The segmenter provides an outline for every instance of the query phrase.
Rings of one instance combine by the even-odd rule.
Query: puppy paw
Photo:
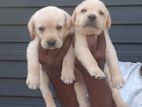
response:
[[[94,78],[97,79],[101,79],[105,78],[105,74],[104,73],[100,68],[97,68],[93,70],[88,73]]]
[[[27,84],[28,88],[33,90],[37,89],[40,85],[40,79],[38,74],[38,76],[32,75],[34,76],[30,75],[32,76],[28,76],[26,82],[26,86]]]
[[[112,85],[113,87],[118,89],[123,87],[125,83],[124,79],[120,76],[115,76],[117,77],[112,77]]]
[[[67,84],[71,84],[75,81],[75,77],[73,71],[68,71],[70,72],[66,71],[65,72],[63,71],[62,70],[61,79],[62,81]]]

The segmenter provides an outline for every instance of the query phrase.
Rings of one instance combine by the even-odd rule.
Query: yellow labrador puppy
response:
[[[53,97],[47,85],[49,81],[48,78],[48,76],[42,71],[41,66],[39,63],[38,56],[38,44],[41,39],[41,46],[45,49],[54,49],[61,48],[66,37],[66,36],[72,32],[71,29],[72,21],[70,15],[63,10],[56,7],[50,6],[48,6],[37,11],[31,18],[28,24],[28,28],[30,33],[31,38],[33,38],[33,39],[29,44],[27,49],[27,53],[28,71],[26,83],[27,85],[30,89],[36,89],[39,87],[41,91],[47,107],[56,107]],[[74,58],[73,49],[71,45],[70,48],[67,53],[63,61],[62,67],[62,71],[61,78],[65,83],[72,83],[74,79],[75,79],[73,70],[74,68]]]
[[[111,18],[109,12],[104,4],[104,3],[99,0],[85,0],[80,4],[78,5],[73,13],[72,19],[74,24],[75,30],[75,52],[77,57],[83,65],[87,70],[92,77],[99,78],[104,78],[106,75],[109,84],[112,90],[113,97],[117,107],[127,107],[127,106],[124,102],[121,97],[118,89],[116,88],[120,88],[124,85],[124,81],[121,75],[120,70],[118,64],[118,60],[116,52],[114,47],[109,36],[108,29],[110,28],[111,24]],[[93,34],[95,34],[97,40],[97,36],[104,31],[106,42],[106,62],[104,72],[99,68],[96,61],[91,54],[91,53],[88,47],[87,42],[86,35]]]

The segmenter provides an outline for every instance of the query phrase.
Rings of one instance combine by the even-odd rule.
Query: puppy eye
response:
[[[44,27],[40,27],[38,28],[40,32],[44,32],[45,28]]]
[[[99,13],[100,15],[104,15],[103,11],[100,10]]]
[[[84,13],[88,11],[86,9],[82,9],[81,12]]]
[[[58,25],[56,27],[57,30],[61,30],[63,27],[64,26]]]

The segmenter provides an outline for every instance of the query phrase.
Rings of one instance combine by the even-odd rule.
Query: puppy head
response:
[[[50,6],[43,8],[36,12],[31,18],[28,24],[28,28],[30,33],[31,38],[34,39],[35,37],[39,37],[37,38],[41,39],[41,46],[45,49],[52,49],[61,48],[63,44],[64,40],[69,33],[70,33],[71,25],[71,19],[70,15],[63,10],[56,7]]]
[[[72,18],[72,20],[77,30],[79,30],[79,32],[83,32],[89,34],[100,34],[103,30],[108,29],[110,28],[111,24],[111,18],[109,12],[104,4],[104,3],[99,0],[86,0],[83,2],[79,5],[78,5],[73,13]]]

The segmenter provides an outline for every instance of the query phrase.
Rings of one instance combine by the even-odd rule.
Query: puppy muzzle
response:
[[[56,41],[54,40],[48,40],[47,43],[49,47],[54,47],[56,45]]]
[[[88,14],[88,19],[92,22],[94,22],[96,19],[96,15],[92,14],[90,14],[89,16]]]
[[[86,21],[84,25],[82,26],[85,27],[96,27],[96,15],[92,14],[89,14],[86,19]]]
[[[55,49],[56,47],[56,40],[48,40],[46,44],[47,44],[48,49]]]

